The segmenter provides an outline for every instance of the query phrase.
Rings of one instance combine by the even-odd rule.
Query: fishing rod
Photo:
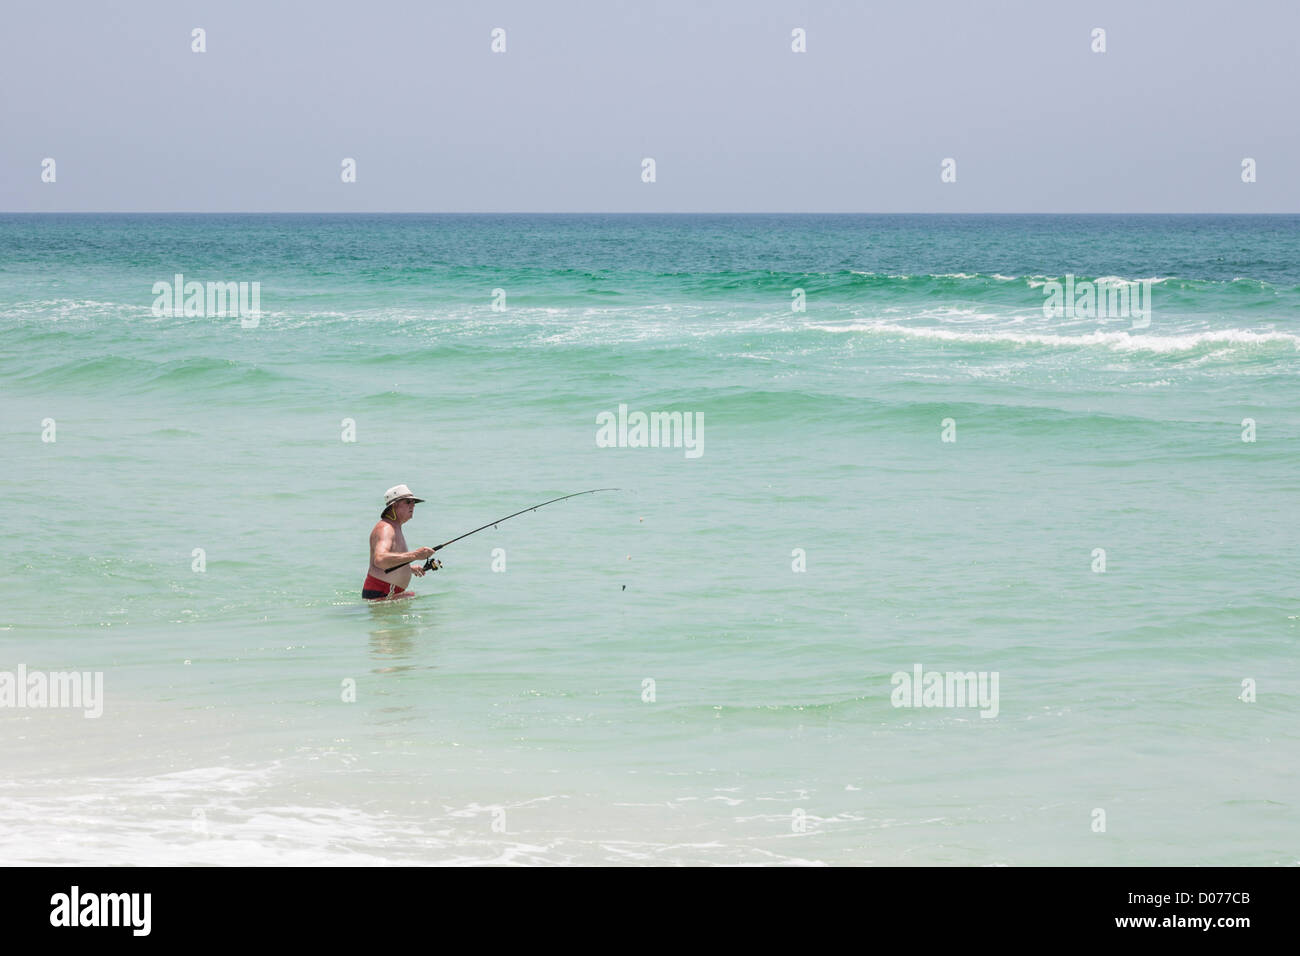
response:
[[[526,508],[500,519],[493,521],[441,544],[431,549],[436,552],[462,539],[517,516],[534,511],[544,506],[573,497],[605,491],[619,491],[619,488],[601,488],[584,491],[563,496]],[[385,575],[412,563],[407,561],[385,570]],[[430,556],[424,564],[424,570],[429,571],[435,560]]]

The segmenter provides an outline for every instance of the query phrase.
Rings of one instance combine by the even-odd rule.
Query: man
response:
[[[431,558],[434,553],[433,548],[423,547],[408,552],[401,526],[413,517],[415,504],[425,501],[414,496],[405,483],[389,488],[385,495],[385,509],[370,535],[370,565],[363,585],[362,598],[368,600],[409,597],[414,593],[406,589],[412,575],[422,577],[426,573],[422,565],[408,563]],[[442,566],[434,560],[432,570]],[[398,569],[386,574],[385,572],[399,565]]]

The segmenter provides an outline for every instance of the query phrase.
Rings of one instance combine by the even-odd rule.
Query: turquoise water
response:
[[[0,861],[284,863],[484,862],[1006,864],[1292,864],[1297,862],[1297,502],[1300,429],[1300,217],[737,216],[25,216],[0,216],[0,439],[3,443],[0,669],[103,671],[105,713],[1,708]],[[405,530],[410,546],[433,545],[537,501],[596,486],[625,490],[562,502],[451,545],[413,602],[373,608],[359,600],[368,537],[387,487],[403,481],[428,500]],[[1151,319],[1045,317],[1046,283],[1065,277],[1151,281]],[[620,406],[701,416],[703,455],[676,448],[597,447],[597,416]],[[261,314],[249,329],[237,317],[154,315],[154,285],[178,274],[202,282],[259,282]],[[998,673],[999,709],[892,707],[892,674],[929,670]]]

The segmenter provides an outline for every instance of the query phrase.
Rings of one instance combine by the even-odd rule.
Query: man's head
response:
[[[425,501],[415,496],[405,484],[401,484],[388,489],[385,495],[385,508],[381,516],[383,519],[394,521],[399,524],[405,523],[413,517],[415,504]]]

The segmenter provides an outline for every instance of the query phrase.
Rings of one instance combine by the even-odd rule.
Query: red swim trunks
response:
[[[405,596],[413,593],[403,589],[394,584],[378,579],[374,575],[368,574],[363,584],[362,597],[367,600],[373,600]]]

